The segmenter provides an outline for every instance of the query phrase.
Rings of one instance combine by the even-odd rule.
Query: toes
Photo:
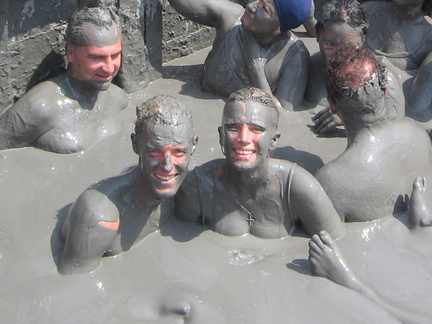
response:
[[[331,236],[327,232],[323,230],[324,231],[320,231],[319,236],[322,242],[326,245],[332,246],[333,242],[333,240]]]
[[[416,177],[413,184],[413,188],[414,190],[423,191],[426,189],[426,178],[424,177]]]
[[[310,243],[314,243],[314,247],[315,245],[317,249],[322,249],[324,245],[320,236],[316,234],[314,234],[311,239],[310,242]]]
[[[315,241],[311,240],[309,242],[309,254],[311,254],[313,252],[317,252],[322,249],[317,245],[317,243]]]

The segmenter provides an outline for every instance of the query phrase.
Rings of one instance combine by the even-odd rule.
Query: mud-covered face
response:
[[[256,1],[252,1],[245,6],[245,10],[241,20],[242,25],[246,27],[249,30],[256,33],[271,33],[275,31],[279,28],[279,18],[277,10],[273,0],[258,0]]]
[[[268,157],[270,151],[274,146],[279,135],[276,130],[278,114],[272,109],[257,102],[238,102],[234,101],[229,103],[224,112],[223,121],[220,131],[220,142],[223,147],[226,157],[230,164],[240,171],[249,170],[253,170],[261,166]]]
[[[121,53],[122,49],[121,36],[120,32],[115,25],[111,29],[101,31],[91,24],[87,24],[84,28],[88,31],[86,35],[93,45],[68,45],[67,50],[67,54],[70,65],[70,74],[74,82],[82,89],[88,91],[103,91],[107,89],[118,72],[121,64]]]
[[[363,39],[361,33],[357,30],[345,23],[335,23],[331,22],[324,25],[317,39],[319,44],[320,52],[325,56],[326,60],[332,57],[337,49],[343,45],[352,44],[362,48],[363,43]]]
[[[182,124],[177,126],[165,125],[155,125],[145,126],[141,132],[145,133],[135,137],[136,141],[137,152],[140,158],[140,164],[139,164],[141,176],[145,183],[148,183],[155,196],[159,198],[165,198],[174,196],[187,173],[191,155],[194,147],[192,141],[192,131],[190,126]]]

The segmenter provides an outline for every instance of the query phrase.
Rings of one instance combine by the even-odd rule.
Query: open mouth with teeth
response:
[[[177,174],[165,175],[160,174],[156,173],[153,173],[153,177],[158,180],[162,182],[169,182],[174,180]]]
[[[255,154],[255,152],[254,150],[238,149],[233,149],[234,154],[234,158],[235,157],[239,159],[244,159],[246,160],[251,158],[251,156]]]

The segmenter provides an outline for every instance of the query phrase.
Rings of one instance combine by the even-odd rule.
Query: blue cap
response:
[[[283,32],[299,27],[305,21],[310,17],[311,13],[312,4],[312,0],[274,0],[279,17],[280,30]]]

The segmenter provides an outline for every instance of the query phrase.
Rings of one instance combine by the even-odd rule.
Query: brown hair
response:
[[[230,103],[235,101],[238,102],[249,102],[251,101],[259,103],[271,109],[275,112],[277,118],[275,123],[276,129],[278,125],[279,115],[279,110],[281,106],[278,100],[272,95],[261,89],[254,87],[248,87],[239,90],[231,94],[228,98],[225,104],[224,110],[224,114],[227,107]]]
[[[326,82],[328,98],[335,104],[340,100],[347,97],[352,97],[352,94],[356,89],[370,81],[375,73],[379,86],[384,91],[387,86],[387,74],[385,65],[375,57],[371,51],[359,48],[350,44],[341,47],[336,51],[334,56],[329,61],[327,67],[327,77]],[[365,63],[370,63],[372,69],[365,69]]]
[[[192,128],[192,116],[188,109],[175,97],[167,95],[158,95],[137,106],[136,111],[137,119],[135,123],[135,133],[138,134],[142,131],[143,125],[151,123],[157,125],[170,125],[175,126],[190,123]]]

